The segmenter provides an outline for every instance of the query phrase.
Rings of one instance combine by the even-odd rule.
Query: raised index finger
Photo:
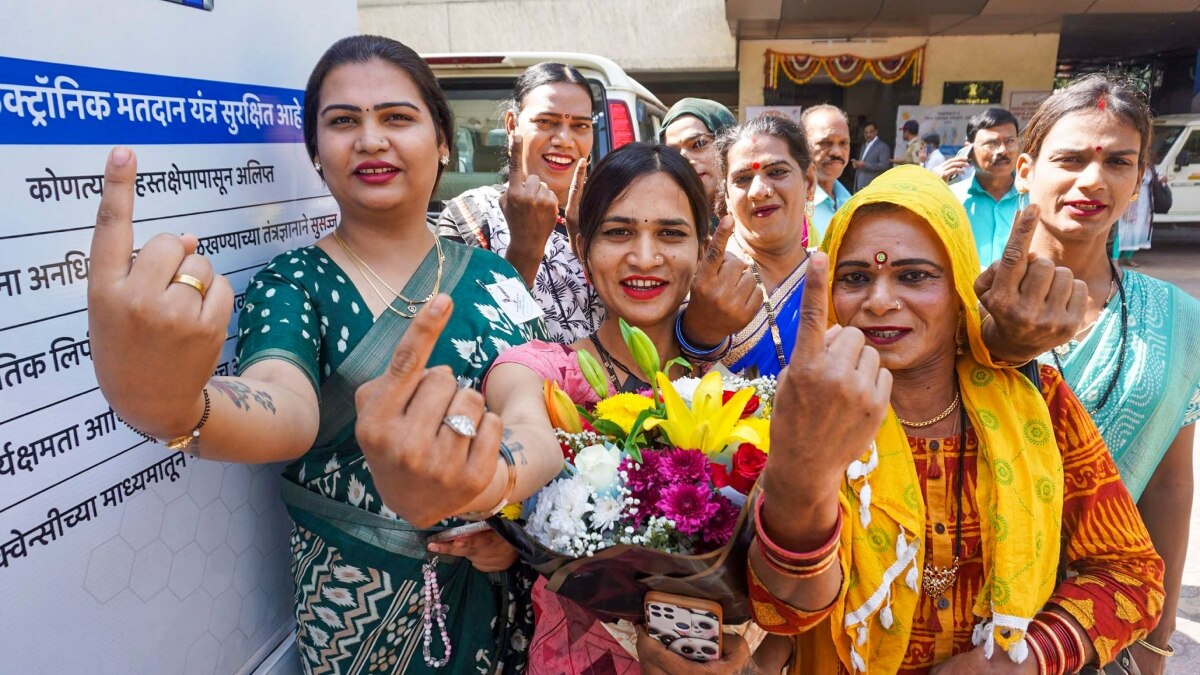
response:
[[[723,261],[728,241],[734,228],[732,216],[724,216],[707,244],[700,270],[698,270],[698,276],[707,272],[712,273],[719,269]]]
[[[573,238],[578,232],[579,205],[582,197],[582,192],[587,180],[588,168],[588,161],[586,156],[577,160],[565,208],[565,218],[567,222],[568,236]]]
[[[452,313],[452,301],[448,295],[438,294],[416,315],[395,349],[387,370],[378,380],[375,391],[379,404],[397,414],[405,410],[422,376],[434,348]]]
[[[136,178],[136,157],[130,148],[116,147],[111,151],[106,163],[103,194],[98,208],[90,255],[90,276],[92,280],[102,282],[113,282],[122,280],[130,273],[133,237],[132,219],[134,202],[134,185]]]
[[[510,163],[509,190],[524,185],[525,175],[522,166],[522,154],[523,142],[522,138],[514,132],[509,150]]]
[[[805,362],[817,358],[825,349],[825,335],[828,325],[828,310],[829,258],[824,252],[816,252],[811,255],[805,274],[804,289],[802,294],[799,324],[795,344],[790,362]]]
[[[1014,223],[996,272],[994,285],[1007,287],[1013,291],[1017,290],[1025,274],[1030,246],[1038,221],[1039,211],[1036,205],[1031,204],[1014,216]]]

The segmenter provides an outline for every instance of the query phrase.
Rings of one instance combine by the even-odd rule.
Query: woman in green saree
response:
[[[1168,283],[1111,264],[1106,243],[1107,233],[1136,199],[1148,161],[1152,129],[1150,110],[1135,87],[1098,73],[1078,79],[1040,104],[1023,136],[1023,154],[1017,159],[1017,190],[1028,193],[1030,205],[1037,207],[1038,227],[1031,249],[1069,270],[1088,285],[1088,302],[1083,322],[1074,337],[1040,357],[1040,362],[1057,368],[1088,411],[1103,438],[1166,567],[1163,615],[1157,628],[1131,648],[1142,673],[1162,673],[1173,631],[1187,547],[1193,489],[1192,458],[1195,429],[1200,407],[1200,302]]]
[[[160,234],[147,243],[130,266],[133,158],[127,148],[113,150],[93,244],[90,320],[98,381],[114,409],[135,428],[207,458],[245,462],[289,461],[280,490],[295,524],[291,540],[299,652],[305,672],[521,672],[531,618],[526,596],[532,577],[513,566],[514,554],[493,535],[476,535],[458,558],[427,554],[427,535],[460,522],[452,516],[486,517],[532,493],[558,472],[562,458],[542,406],[541,391],[516,392],[487,413],[476,387],[493,359],[504,349],[544,335],[539,313],[514,268],[492,253],[436,240],[425,224],[423,212],[448,155],[452,115],[432,73],[416,53],[392,39],[357,35],[335,43],[318,62],[306,89],[304,131],[308,153],[341,209],[341,223],[329,237],[276,257],[250,281],[238,327],[239,376],[211,378],[232,306],[232,288],[196,250],[195,237]]]

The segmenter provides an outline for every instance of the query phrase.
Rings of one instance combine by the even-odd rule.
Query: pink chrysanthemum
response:
[[[658,469],[664,483],[675,483],[680,482],[695,483],[708,481],[707,469],[708,461],[703,453],[695,450],[674,449],[661,453]]]
[[[715,549],[727,543],[733,535],[735,526],[741,510],[723,495],[717,494],[713,499],[718,503],[719,507],[715,514],[706,522],[701,534],[701,540],[706,545],[702,547],[705,551]]]
[[[713,500],[713,493],[710,486],[682,483],[665,486],[661,491],[657,503],[658,509],[662,515],[674,521],[676,530],[682,534],[690,536],[700,531],[706,523],[719,509],[720,505]]]

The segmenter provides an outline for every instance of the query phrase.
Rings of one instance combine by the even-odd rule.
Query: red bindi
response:
[[[1107,106],[1106,97],[1101,96],[1098,101],[1097,105],[1099,110],[1104,111]]]
[[[1102,153],[1103,149],[1102,146],[1096,146],[1095,150],[1097,154],[1098,153]]]
[[[761,164],[758,162],[753,162],[751,166],[753,170],[757,170],[761,168]]]

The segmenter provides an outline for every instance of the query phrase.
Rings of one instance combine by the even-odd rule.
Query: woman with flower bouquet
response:
[[[548,411],[558,431],[568,471],[527,504],[519,523],[502,527],[526,559],[551,579],[552,593],[543,579],[534,590],[536,622],[529,673],[582,673],[597,668],[619,673],[639,672],[637,661],[597,619],[640,621],[645,589],[636,578],[657,573],[662,579],[678,572],[679,558],[690,573],[708,570],[739,528],[740,507],[765,459],[771,381],[735,388],[717,373],[671,382],[670,378],[692,374],[675,336],[675,319],[708,243],[714,251],[724,250],[725,241],[709,241],[708,203],[700,180],[682,157],[672,148],[630,144],[607,156],[593,171],[580,199],[579,236],[572,242],[590,280],[605,303],[609,315],[594,335],[570,345],[532,342],[505,352],[489,373],[484,392],[490,402],[532,382],[545,387]],[[733,572],[708,579],[707,594],[732,598],[744,581],[744,549]],[[742,621],[748,616],[743,588],[731,607],[740,604]],[[593,576],[572,566],[598,563]],[[603,557],[616,551],[627,557],[614,561]]]

